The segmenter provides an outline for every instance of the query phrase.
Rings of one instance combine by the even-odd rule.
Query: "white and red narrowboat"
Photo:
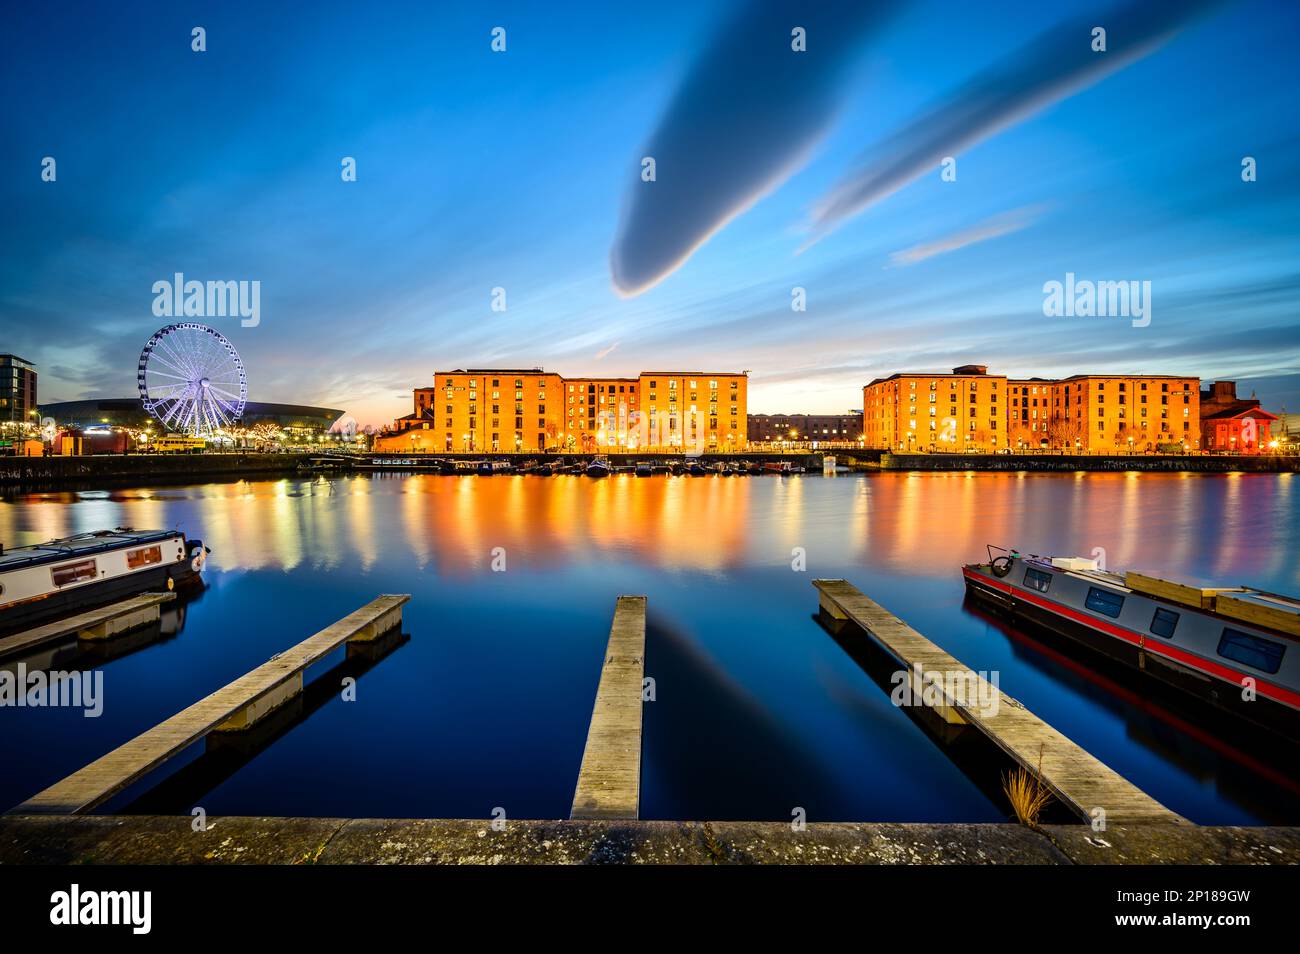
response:
[[[1107,655],[1221,710],[1273,729],[1295,741],[1300,734],[1300,600],[1247,587],[1205,587],[1165,580],[1135,572],[1109,573],[1089,558],[1024,555],[1012,550],[995,557],[991,546],[989,562],[962,566],[967,592],[974,598]]]
[[[208,550],[199,540],[189,539],[180,531],[118,529],[90,532],[35,545],[8,549],[0,547],[0,633],[10,633],[147,591],[172,589],[199,581]]]

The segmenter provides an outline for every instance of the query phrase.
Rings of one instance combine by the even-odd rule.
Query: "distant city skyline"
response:
[[[248,370],[250,400],[344,407],[361,425],[391,423],[438,368],[546,366],[597,377],[650,367],[750,370],[750,413],[839,413],[859,405],[864,384],[888,374],[980,363],[1013,377],[1135,372],[1233,380],[1273,408],[1300,409],[1300,119],[1294,111],[1300,7],[1276,0],[1215,4],[1159,48],[956,151],[956,181],[944,181],[938,164],[823,234],[807,226],[851,169],[890,159],[896,136],[919,117],[955,108],[972,79],[1006,62],[1061,19],[1111,16],[1112,5],[1010,1],[987,7],[928,0],[884,5],[897,11],[834,49],[843,62],[819,81],[831,107],[779,184],[744,207],[666,273],[651,247],[621,288],[611,274],[630,240],[619,231],[630,190],[672,183],[673,164],[659,163],[656,183],[640,183],[641,159],[678,96],[726,46],[738,5],[678,2],[628,9],[576,2],[567,16],[520,2],[365,9],[325,2],[309,11],[140,5],[125,13],[88,2],[13,10],[0,44],[0,75],[12,92],[6,146],[0,153],[0,199],[6,210],[0,271],[0,346],[37,364],[42,402],[133,395],[139,348],[167,319],[154,316],[155,283],[172,279],[260,282],[260,321],[202,317],[232,340]],[[1070,275],[1093,281],[1150,282],[1149,320],[1044,316],[1044,286]],[[809,58],[848,7],[805,14],[771,1],[753,4],[757,22],[806,22]],[[737,89],[700,108],[710,125],[763,117],[780,105]],[[191,51],[192,27],[205,27],[207,51]],[[495,26],[507,29],[506,52],[490,49]],[[344,157],[356,159],[356,182],[341,180]],[[46,156],[57,161],[55,181],[41,181]],[[1242,181],[1244,158],[1256,161],[1256,181]],[[492,311],[494,289],[505,289],[506,311]],[[790,308],[799,288],[807,310]]]

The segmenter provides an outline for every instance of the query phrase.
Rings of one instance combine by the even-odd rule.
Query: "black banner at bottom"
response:
[[[0,867],[0,915],[7,940],[75,933],[131,940],[148,937],[209,941],[242,938],[337,941],[345,937],[423,936],[432,928],[500,939],[623,927],[630,932],[657,932],[679,924],[733,939],[754,930],[768,933],[776,921],[811,919],[821,931],[834,922],[870,932],[871,938],[975,937],[983,930],[1006,941],[1008,929],[1025,938],[1087,938],[1109,935],[1198,932],[1229,942],[1244,931],[1285,929],[1293,918],[1294,871],[1265,867],[732,867],[395,867],[309,866],[295,867],[217,866],[179,867]]]

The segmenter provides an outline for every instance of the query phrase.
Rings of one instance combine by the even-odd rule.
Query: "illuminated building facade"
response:
[[[592,451],[598,448],[635,448],[637,441],[635,431],[639,413],[639,381],[635,378],[567,378],[563,380],[564,400],[564,450]]]
[[[951,373],[903,372],[873,381],[864,388],[862,433],[864,446],[899,451],[995,451],[1006,446],[1006,376],[988,374],[985,365],[966,365],[953,369]]]
[[[1200,396],[1200,424],[1202,447],[1206,450],[1254,454],[1271,450],[1272,430],[1278,416],[1262,409],[1257,398],[1241,399],[1237,397],[1235,381],[1215,381]]]
[[[1085,453],[1201,449],[1199,379],[1185,376],[1081,374],[1062,379],[1030,378],[1022,379],[988,374],[983,366],[969,365],[954,369],[951,375],[902,373],[874,381],[864,389],[864,437],[866,446],[894,450],[942,451],[1061,450]]]
[[[747,443],[747,373],[687,372],[644,372],[639,376],[646,446],[653,448],[712,450],[744,449]]]
[[[635,378],[607,377],[570,378],[537,369],[475,369],[435,372],[433,386],[414,389],[412,413],[395,421],[393,431],[375,439],[376,451],[449,453],[570,451],[613,452],[624,450],[720,450],[744,448],[746,440],[747,375],[743,373],[689,372],[645,372]]]
[[[434,372],[434,386],[414,389],[413,413],[395,421],[394,432],[375,438],[374,450],[394,452],[499,452],[531,450],[558,446],[562,430],[562,383],[559,375],[536,369],[475,369]]]
[[[1086,374],[1073,376],[1054,382],[1052,413],[1046,447],[1074,450],[1085,453],[1114,453],[1118,451],[1200,450],[1200,402],[1199,379],[1194,377],[1155,375],[1102,375]]]
[[[36,423],[37,419],[37,372],[34,364],[13,354],[0,354],[0,422]]]

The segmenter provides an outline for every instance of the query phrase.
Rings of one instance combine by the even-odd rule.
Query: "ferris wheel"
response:
[[[186,322],[169,325],[154,333],[142,350],[138,366],[138,387],[144,409],[170,430],[203,438],[229,426],[242,417],[247,399],[247,381],[244,367],[234,347],[222,334],[205,325]]]

